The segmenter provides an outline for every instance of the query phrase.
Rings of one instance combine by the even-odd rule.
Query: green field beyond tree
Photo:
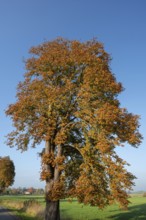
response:
[[[61,203],[61,219],[64,220],[101,220],[99,219],[106,220],[112,220],[110,219],[117,220],[146,220],[146,198],[141,195],[132,195],[130,199],[131,204],[129,206],[128,210],[126,211],[119,209],[118,205],[112,205],[103,210],[99,210],[98,208],[89,206],[85,206],[81,204],[80,204],[75,200],[74,199],[71,203],[66,200],[62,200]],[[42,206],[42,210],[45,205],[45,202],[43,197],[35,196],[1,196],[0,199],[0,205],[5,204],[5,205],[9,203],[10,208],[10,204],[16,203],[20,204],[25,201],[35,200]],[[15,210],[18,215],[21,216],[22,219],[27,220],[36,220],[41,218],[37,218],[34,214],[25,213],[23,208],[14,208],[14,206],[13,205],[13,210]]]

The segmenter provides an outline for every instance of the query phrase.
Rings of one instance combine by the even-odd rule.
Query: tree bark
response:
[[[45,216],[45,220],[60,220],[60,215],[59,204],[59,200],[57,201],[51,201],[46,199],[46,205]]]
[[[52,189],[54,183],[59,180],[60,175],[60,171],[58,169],[58,165],[57,165],[54,167],[53,167],[50,165],[46,165],[46,171],[50,171],[52,173],[52,177],[50,179],[46,180],[46,187],[45,191],[46,195],[46,203],[45,216],[45,220],[60,220],[60,213],[59,200],[57,201],[51,201],[48,197],[48,196]],[[50,147],[52,147],[48,141],[45,146],[45,152],[46,154],[50,153],[53,149]],[[62,147],[60,146],[58,146],[58,149],[57,156],[61,156],[62,154]]]

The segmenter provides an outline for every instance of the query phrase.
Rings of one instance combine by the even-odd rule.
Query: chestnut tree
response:
[[[129,144],[136,147],[140,144],[142,137],[138,130],[139,126],[139,116],[129,113],[126,108],[121,108],[118,96],[123,90],[122,84],[117,81],[110,68],[110,57],[104,49],[103,45],[95,39],[86,42],[72,41],[59,38],[52,41],[45,42],[40,45],[30,49],[31,57],[26,60],[26,72],[24,76],[24,81],[19,83],[16,95],[17,99],[15,103],[10,105],[5,113],[12,118],[14,129],[8,136],[8,145],[15,146],[23,151],[27,150],[29,146],[35,147],[42,142],[45,142],[45,147],[41,155],[42,159],[42,164],[41,179],[46,181],[46,207],[45,220],[60,220],[59,203],[60,199],[68,197],[70,198],[75,197],[81,202],[102,208],[117,200],[122,207],[127,207],[128,203],[128,199],[127,190],[130,190],[133,185],[134,176],[125,169],[127,162],[117,155],[115,148]]]

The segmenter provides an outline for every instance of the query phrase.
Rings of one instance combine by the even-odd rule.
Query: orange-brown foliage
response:
[[[123,146],[127,143],[133,146],[138,146],[142,138],[138,130],[139,124],[139,116],[129,113],[125,108],[121,108],[117,96],[123,89],[122,84],[117,82],[109,67],[110,56],[106,53],[102,44],[95,40],[82,43],[78,41],[69,41],[61,38],[43,44],[30,50],[32,57],[26,61],[26,67],[27,71],[23,82],[18,85],[17,94],[17,101],[8,107],[6,114],[10,116],[16,130],[8,135],[8,144],[12,146],[16,145],[18,149],[26,150],[30,143],[34,147],[43,141],[46,142],[46,147],[42,155],[42,169],[41,178],[47,182],[46,193],[48,198],[55,201],[66,196],[76,196],[80,202],[87,204],[96,205],[102,208],[115,200],[125,207],[128,205],[126,189],[130,190],[133,184],[134,176],[125,169],[126,162],[116,155],[115,148],[119,146]]]
[[[0,192],[2,191],[6,188],[12,185],[14,181],[15,173],[15,169],[13,161],[11,161],[9,157],[0,157]]]

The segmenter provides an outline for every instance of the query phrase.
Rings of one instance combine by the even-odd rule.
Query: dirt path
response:
[[[12,211],[10,211],[2,207],[0,207],[0,220],[19,220],[21,219],[13,215]]]

